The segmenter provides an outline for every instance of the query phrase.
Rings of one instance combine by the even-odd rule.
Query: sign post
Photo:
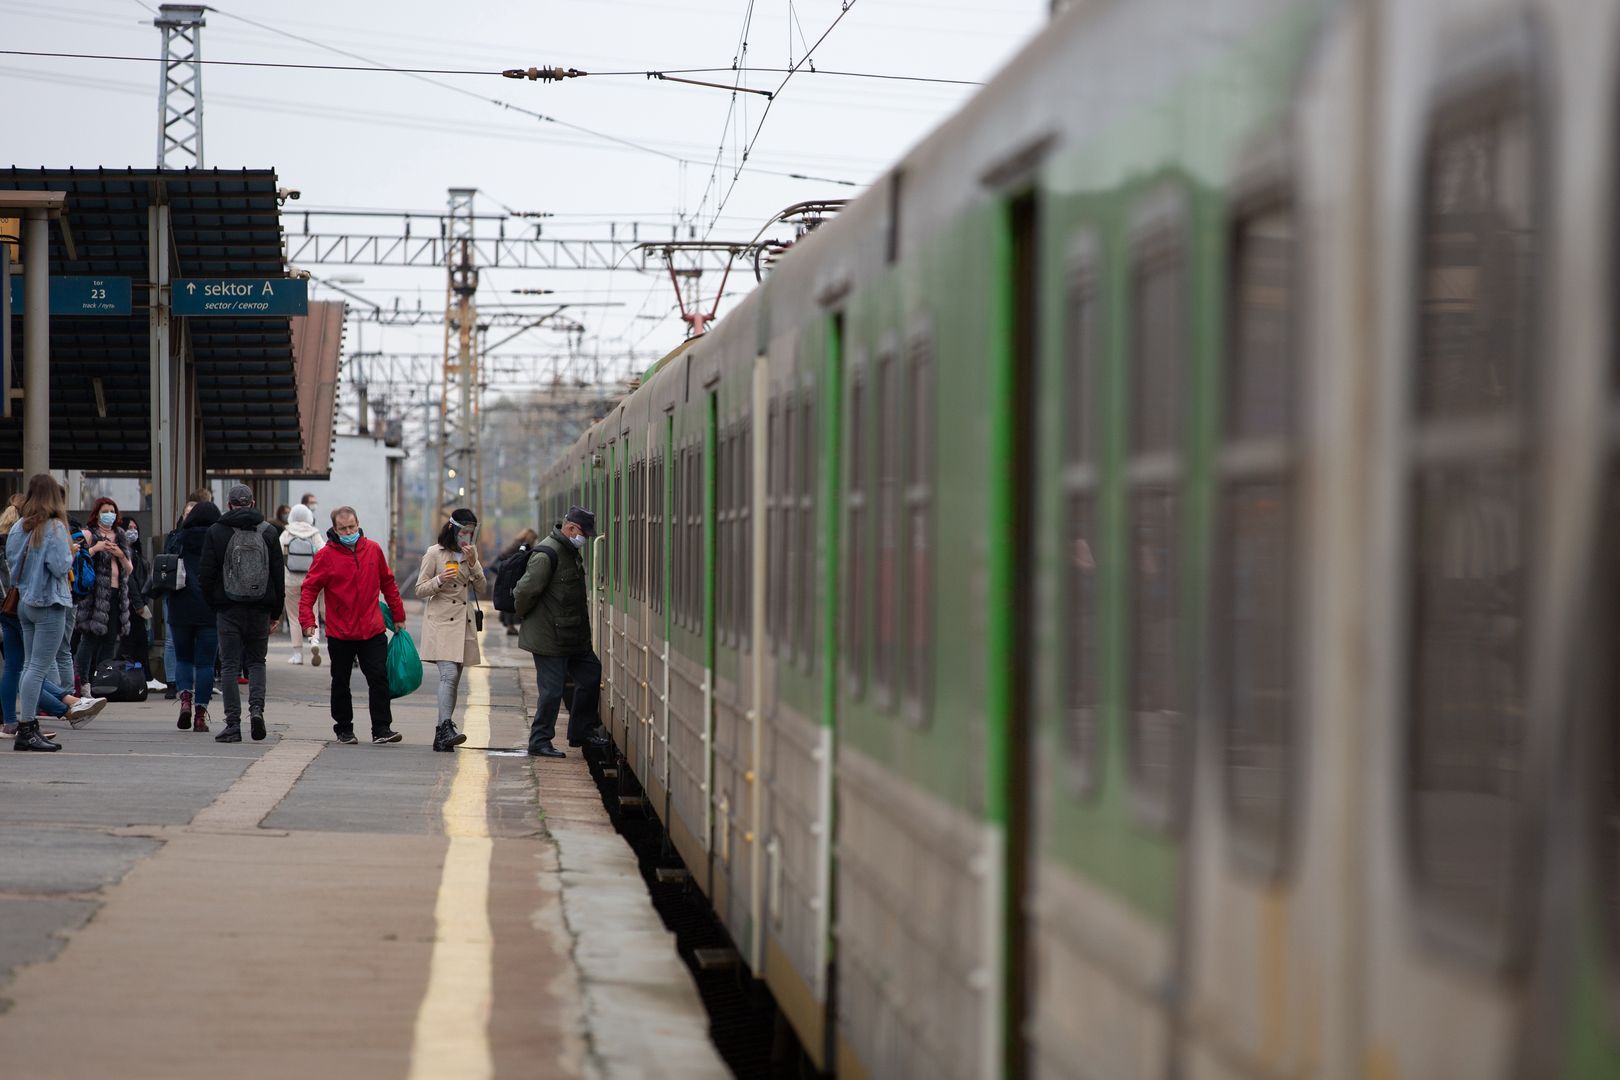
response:
[[[177,316],[277,316],[308,315],[308,280],[289,278],[209,278],[205,279],[174,279],[170,292],[172,313]]]
[[[130,277],[87,277],[53,276],[49,278],[49,314],[68,316],[129,316],[132,312],[132,282]],[[12,310],[20,310],[24,305],[24,280],[12,276],[9,288]]]

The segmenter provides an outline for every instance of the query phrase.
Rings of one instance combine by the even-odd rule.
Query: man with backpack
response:
[[[555,726],[569,676],[575,683],[568,725],[569,745],[576,747],[605,747],[609,741],[597,718],[602,666],[592,647],[588,600],[588,582],[581,550],[595,531],[594,513],[576,506],[570,508],[562,522],[533,549],[522,576],[512,592],[513,609],[522,619],[518,646],[534,655],[539,701],[527,744],[529,755],[558,759],[567,755],[553,745]]]
[[[238,484],[229,489],[226,514],[207,531],[197,574],[209,604],[216,613],[226,727],[214,738],[221,742],[241,742],[241,696],[238,675],[245,666],[249,685],[249,714],[252,739],[265,739],[266,661],[269,637],[278,629],[284,604],[283,559],[272,529],[257,509],[251,488]]]

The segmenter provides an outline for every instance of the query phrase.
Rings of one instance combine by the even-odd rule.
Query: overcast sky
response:
[[[532,118],[398,73],[269,70],[214,65],[204,73],[206,165],[274,169],[303,199],[287,208],[380,208],[442,213],[450,186],[477,187],[479,212],[547,211],[547,236],[605,236],[610,221],[694,222],[717,238],[748,239],[778,210],[801,199],[850,196],[854,189],[770,175],[765,170],[867,183],[961,104],[974,88],[798,74],[779,97],[717,222],[716,203],[730,186],[740,150],[759,122],[765,98],[712,90],[626,77],[543,84],[473,76],[434,76],[440,82],[688,159],[686,164]],[[546,64],[602,71],[732,66],[750,8],[747,61],[753,67],[787,67],[838,18],[839,0],[537,0],[529,2],[390,0],[236,0],[207,15],[202,54],[210,59],[350,64],[322,44],[387,65],[482,70]],[[0,160],[24,167],[152,167],[156,162],[158,64],[0,56]],[[1045,23],[1048,0],[858,0],[813,55],[817,68],[981,80],[993,74]],[[485,273],[478,300],[485,310],[539,301],[511,294],[517,288],[554,288],[558,301],[620,303],[570,312],[590,329],[584,348],[612,378],[679,343],[683,335],[668,277],[635,273],[507,270]],[[138,0],[0,0],[0,49],[157,56],[161,44],[151,5]],[[344,287],[380,303],[443,308],[443,271],[309,266],[316,277],[360,273],[366,281]],[[439,352],[443,330],[366,327],[361,331],[364,350]],[[532,331],[505,347],[508,352],[562,352],[568,340],[556,332]],[[397,232],[393,221],[325,218],[311,222],[317,231]],[[742,84],[774,90],[782,74],[745,72]],[[725,72],[693,77],[732,82]]]

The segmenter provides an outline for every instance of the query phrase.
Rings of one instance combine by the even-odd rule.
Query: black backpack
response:
[[[496,574],[492,599],[494,608],[499,612],[515,613],[514,591],[526,571],[533,549],[521,545],[517,550],[501,561]],[[554,571],[556,563],[556,554],[549,548],[542,546],[538,549],[543,551],[551,562]]]
[[[182,591],[187,586],[187,573],[182,556],[178,554],[163,553],[154,557],[151,580],[147,591],[151,594]]]
[[[91,691],[94,696],[121,702],[136,702],[145,701],[148,695],[146,670],[140,662],[112,659],[97,665],[91,677]]]

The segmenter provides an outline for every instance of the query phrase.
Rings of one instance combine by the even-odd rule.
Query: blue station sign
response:
[[[308,311],[308,280],[288,278],[211,278],[207,279],[175,279],[171,286],[171,312],[178,316],[277,316],[306,315]]]
[[[132,279],[128,277],[78,277],[58,276],[49,278],[49,314],[54,315],[85,316],[129,316],[132,312]],[[22,277],[13,276],[10,281],[10,302],[13,315],[24,315],[25,287]]]

